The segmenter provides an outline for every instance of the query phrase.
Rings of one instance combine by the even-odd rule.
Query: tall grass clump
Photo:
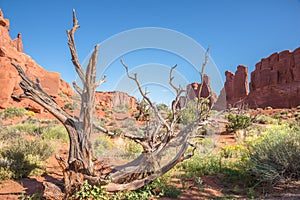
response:
[[[257,181],[264,184],[271,185],[276,185],[279,181],[283,181],[295,179],[299,180],[300,176],[300,130],[296,127],[285,124],[280,126],[276,125],[272,126],[262,131],[260,136],[252,138],[247,142],[249,146],[250,154],[250,161],[253,166],[251,170]]]

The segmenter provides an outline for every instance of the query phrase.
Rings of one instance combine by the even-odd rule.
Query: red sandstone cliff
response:
[[[18,84],[21,80],[15,68],[10,64],[13,62],[19,64],[24,70],[29,77],[34,80],[38,77],[44,90],[50,95],[55,98],[57,98],[59,93],[62,93],[68,96],[72,96],[73,91],[67,83],[60,79],[60,74],[55,72],[48,72],[38,65],[31,57],[27,55],[23,52],[23,48],[21,34],[18,34],[18,37],[16,39],[12,40],[9,35],[9,20],[4,18],[2,11],[0,9],[0,82],[1,80],[0,89],[0,108],[5,108],[15,106],[28,108],[39,109],[40,107],[32,101],[26,99],[22,99],[20,103],[13,100],[12,95],[18,95],[22,93],[22,91]]]
[[[200,96],[201,97],[207,98],[207,96],[210,100],[210,105],[214,104],[215,103],[217,99],[216,95],[212,90],[210,86],[210,80],[209,76],[205,74],[203,78],[203,84]],[[196,99],[194,98],[198,98],[200,91],[200,83],[190,83],[192,84],[188,84],[187,87],[186,92],[187,90],[187,101],[190,101]]]
[[[236,72],[234,73],[227,71],[225,72],[226,80],[224,87],[226,92],[226,96],[227,104],[230,106],[234,106],[239,103],[244,101],[246,97],[248,94],[248,70],[247,66],[239,65]]]
[[[226,98],[228,107],[243,104],[247,105],[252,108],[257,108],[259,107],[264,108],[270,106],[274,108],[288,108],[300,105],[300,48],[298,48],[293,51],[288,50],[273,54],[266,58],[261,59],[261,61],[256,64],[255,70],[251,73],[250,90],[248,95],[248,68],[244,66],[239,66],[235,74],[228,71],[225,73],[226,77],[226,81],[224,86],[226,93]]]
[[[261,61],[256,64],[255,70],[251,73],[250,92],[248,98],[248,102],[250,107],[265,107],[270,106],[276,108],[286,108],[295,107],[300,105],[300,48],[295,49],[297,50],[291,51],[288,50],[273,54],[267,58],[263,58]]]
[[[113,91],[115,92],[96,92],[95,102],[97,106],[104,108],[106,108],[109,110],[111,110],[116,107],[120,106],[124,106],[128,105],[130,108],[135,109],[136,107],[136,99],[126,93],[117,91]]]
[[[73,91],[69,85],[69,84],[62,80],[59,73],[46,71],[40,66],[29,56],[23,52],[23,48],[21,34],[18,34],[16,39],[12,40],[9,35],[9,20],[4,18],[2,11],[0,9],[0,82],[1,80],[0,89],[0,109],[11,107],[23,107],[36,112],[40,112],[44,109],[30,100],[26,99],[18,99],[18,101],[12,98],[13,95],[17,96],[23,92],[18,84],[21,80],[15,68],[10,64],[13,62],[20,65],[28,76],[30,79],[35,80],[38,76],[42,87],[47,93],[53,97],[60,106],[61,106],[72,101],[69,97],[73,95]],[[123,106],[127,105],[134,109],[136,108],[136,99],[123,92],[96,92],[96,106],[110,110],[118,106]]]

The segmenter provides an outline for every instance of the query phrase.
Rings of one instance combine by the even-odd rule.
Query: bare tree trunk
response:
[[[98,47],[96,45],[85,72],[79,62],[74,39],[74,34],[79,27],[76,16],[75,11],[73,11],[73,25],[72,29],[67,31],[68,41],[74,67],[84,87],[80,88],[74,81],[73,84],[74,88],[81,97],[81,108],[79,118],[72,117],[56,104],[56,103],[48,94],[44,92],[39,83],[38,78],[36,83],[30,80],[25,74],[21,67],[13,63],[19,74],[22,79],[20,86],[24,92],[19,98],[27,98],[32,100],[39,104],[50,112],[63,124],[67,131],[70,139],[69,156],[67,162],[57,155],[57,159],[63,170],[65,185],[66,198],[75,193],[81,186],[84,180],[88,180],[92,184],[98,184],[105,185],[106,191],[135,190],[151,182],[168,171],[178,163],[189,158],[193,155],[196,145],[190,144],[189,140],[201,121],[207,119],[208,111],[201,110],[197,110],[198,115],[197,120],[189,124],[183,129],[178,131],[175,126],[178,122],[180,115],[180,110],[177,109],[180,97],[184,90],[173,85],[172,71],[176,68],[176,65],[170,69],[170,84],[177,93],[175,100],[172,106],[172,112],[173,118],[170,122],[163,118],[156,107],[142,90],[137,75],[131,76],[125,63],[121,61],[126,71],[128,78],[132,79],[136,84],[142,97],[154,113],[154,118],[147,122],[149,127],[142,137],[126,133],[124,136],[142,146],[144,151],[139,157],[125,165],[116,167],[108,174],[105,177],[97,176],[94,171],[93,160],[93,154],[91,140],[91,136],[94,127],[109,135],[114,135],[107,130],[101,127],[97,127],[93,122],[95,106],[95,92],[96,88],[105,81],[105,77],[96,83],[96,71],[97,63]],[[185,155],[189,146],[193,146],[193,150],[191,154]],[[200,74],[202,78],[203,70],[207,62],[207,55]],[[175,153],[166,160],[166,154],[171,151]],[[202,101],[199,100],[197,108],[202,109]],[[164,129],[163,135],[159,132]]]

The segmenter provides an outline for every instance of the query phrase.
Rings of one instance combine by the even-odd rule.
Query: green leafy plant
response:
[[[85,181],[84,180],[83,184],[78,192],[75,193],[72,197],[73,199],[86,200],[84,199],[102,200],[108,199],[107,194],[108,193],[104,191],[101,186],[93,186],[87,183],[89,182]]]
[[[252,124],[251,119],[249,116],[243,115],[239,115],[237,114],[235,115],[231,113],[229,113],[229,115],[227,117],[229,124],[226,125],[226,131],[232,132],[236,131],[240,129],[245,129],[251,125]]]
[[[42,195],[38,193],[37,193],[30,195],[26,195],[23,193],[22,192],[21,200],[38,200],[42,199]]]

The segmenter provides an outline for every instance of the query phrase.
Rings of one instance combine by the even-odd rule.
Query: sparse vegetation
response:
[[[226,125],[226,131],[233,132],[234,132],[240,129],[245,129],[251,125],[251,118],[249,116],[236,114],[229,113],[227,117],[229,124]]]
[[[269,128],[264,131],[256,138],[249,141],[248,142],[251,154],[250,155],[250,160],[253,166],[252,171],[253,174],[258,181],[269,185],[273,185],[281,181],[291,180],[300,178],[300,161],[299,157],[300,153],[300,134],[299,129],[295,129],[295,127],[290,127],[287,125],[283,125],[279,126],[273,126]]]
[[[26,177],[30,175],[39,175],[44,172],[43,167],[44,169],[44,161],[48,158],[54,153],[53,149],[48,142],[41,140],[36,140],[34,141],[30,140],[26,140],[23,138],[17,138],[10,142],[9,146],[5,146],[5,147],[1,149],[1,162],[0,166],[1,178],[5,179],[10,178],[18,179],[19,178]],[[2,175],[5,170],[7,172],[6,177]]]
[[[69,103],[71,102],[67,103],[63,106],[63,110],[64,109],[74,110],[78,108],[78,104],[75,102]]]
[[[27,112],[27,110],[23,108],[11,107],[9,108],[8,108],[1,112],[3,118],[5,119],[9,118],[20,117],[24,116]]]

